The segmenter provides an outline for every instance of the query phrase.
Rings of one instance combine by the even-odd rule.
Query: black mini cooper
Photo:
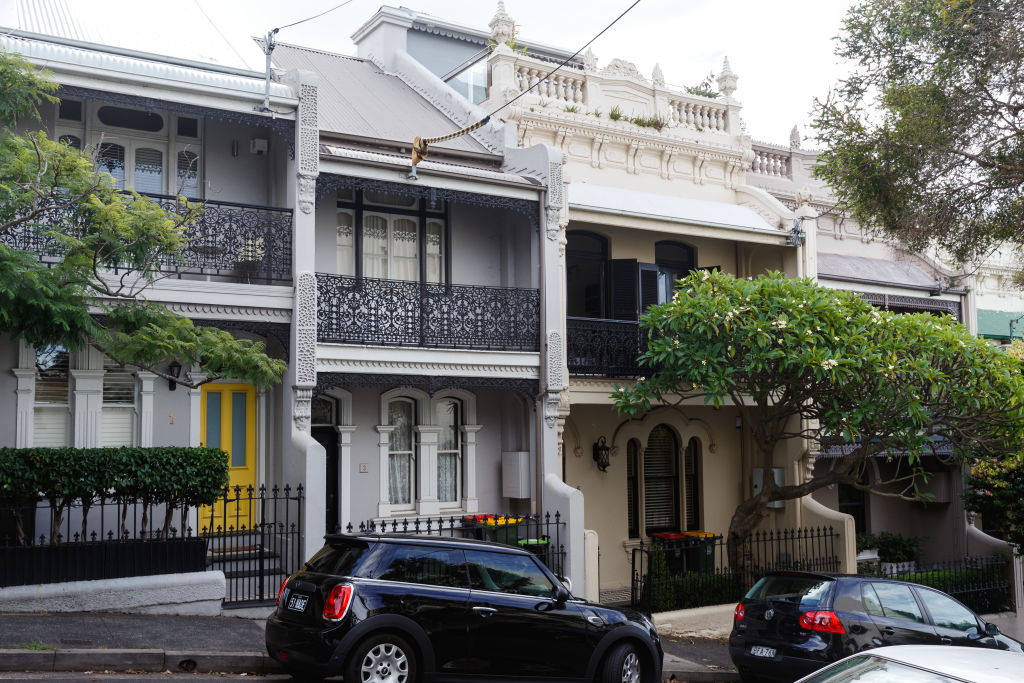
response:
[[[276,610],[266,624],[266,643],[269,654],[298,678],[320,678],[342,674],[346,683],[414,683],[418,681],[521,680],[600,681],[604,683],[654,683],[661,680],[663,652],[653,623],[639,613],[623,612],[574,599],[564,585],[532,554],[512,546],[466,539],[392,535],[329,535],[323,548],[298,572],[282,583]]]
[[[1022,652],[1022,643],[1000,633],[996,625],[986,623],[968,608],[945,593],[921,585],[878,577],[799,572],[768,573],[754,585],[735,609],[733,628],[729,640],[730,655],[745,683],[764,681],[793,681],[844,657],[877,647],[896,645],[952,645],[998,649]]]

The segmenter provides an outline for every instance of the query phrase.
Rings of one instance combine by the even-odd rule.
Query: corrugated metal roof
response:
[[[421,162],[417,167],[422,170],[433,170],[467,176],[475,178],[521,184],[539,188],[544,187],[535,178],[462,164],[458,164],[427,159]],[[340,159],[383,163],[402,168],[411,168],[411,159],[409,155],[390,154],[350,148],[337,145],[321,144],[319,148],[321,156],[325,156]]]
[[[320,76],[318,99],[320,129],[324,132],[406,144],[411,146],[414,137],[435,137],[455,132],[461,128],[399,78],[385,73],[368,60],[278,43],[272,53],[275,67],[313,71]],[[455,151],[492,154],[487,148],[467,134],[430,147]]]

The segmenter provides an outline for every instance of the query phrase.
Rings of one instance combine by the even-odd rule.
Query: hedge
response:
[[[20,508],[47,499],[53,509],[55,525],[59,524],[64,511],[80,500],[85,516],[94,502],[102,498],[124,504],[125,514],[129,503],[142,502],[146,510],[154,504],[166,504],[165,532],[174,507],[213,504],[229,483],[229,455],[221,449],[177,447],[152,447],[66,448],[0,448],[0,502],[14,510],[20,521]]]

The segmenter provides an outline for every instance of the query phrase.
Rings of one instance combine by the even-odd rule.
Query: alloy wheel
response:
[[[408,683],[409,665],[408,657],[396,644],[385,642],[378,644],[368,651],[363,659],[360,672],[362,683]]]
[[[621,683],[640,683],[640,662],[638,656],[635,652],[629,651],[623,661],[621,671]]]

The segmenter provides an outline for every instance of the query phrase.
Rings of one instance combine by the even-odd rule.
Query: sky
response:
[[[648,78],[657,62],[669,85],[696,85],[710,72],[719,73],[725,56],[740,79],[735,97],[743,104],[743,119],[755,140],[788,144],[791,128],[797,124],[805,138],[813,133],[809,127],[815,97],[823,99],[846,70],[834,53],[834,40],[851,0],[644,0],[591,46],[602,67],[617,57],[634,63]],[[109,45],[263,71],[266,58],[250,38],[337,6],[341,0],[178,0],[174,3],[154,0],[0,0],[0,26],[39,31],[41,17],[49,17],[45,26],[60,27],[66,35]],[[505,0],[507,12],[516,21],[519,43],[550,45],[575,52],[631,4],[631,0]],[[381,0],[352,0],[347,5],[321,17],[280,31],[278,41],[345,54],[356,54],[350,35],[379,9]],[[495,11],[498,0],[397,0],[390,3],[484,30]],[[803,147],[816,148],[813,140],[804,140]],[[60,20],[66,11],[72,21]]]

